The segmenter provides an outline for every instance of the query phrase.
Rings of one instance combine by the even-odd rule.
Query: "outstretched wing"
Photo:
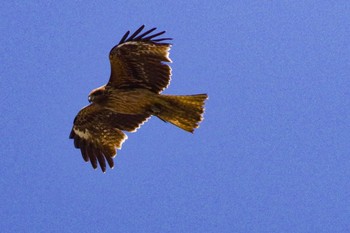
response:
[[[103,108],[95,104],[91,104],[81,110],[75,118],[73,127],[69,138],[74,139],[74,143],[75,147],[80,149],[83,157],[86,162],[90,161],[92,165],[96,170],[98,162],[103,172],[106,172],[106,161],[111,168],[115,167],[113,160],[116,154],[116,149],[120,149],[123,143],[128,137],[121,130],[129,131],[131,132],[135,131],[147,120],[150,115],[148,114],[133,115],[119,114]]]
[[[156,38],[166,32],[164,31],[153,34],[151,33],[157,29],[153,28],[143,33],[144,24],[129,37],[129,31],[124,35],[119,44],[112,48],[109,55],[111,66],[111,75],[108,85],[118,88],[145,88],[157,93],[159,93],[167,87],[170,82],[171,76],[171,67],[163,62],[171,62],[169,56],[170,44],[163,41],[170,40],[172,38]]]

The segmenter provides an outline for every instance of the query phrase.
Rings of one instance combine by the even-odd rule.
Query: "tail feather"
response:
[[[196,127],[197,129],[199,125],[203,118],[202,115],[204,111],[204,101],[208,98],[207,94],[199,94],[195,95],[185,95],[181,96],[171,95],[161,95],[159,103],[155,106],[156,110],[156,114],[155,115],[164,121],[169,122],[180,128],[184,130],[192,133]]]

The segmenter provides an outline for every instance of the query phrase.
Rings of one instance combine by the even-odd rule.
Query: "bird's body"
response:
[[[153,39],[165,32],[161,32],[150,36],[149,35],[155,28],[141,34],[144,25],[128,38],[129,32],[126,33],[118,45],[113,48],[110,53],[111,71],[111,76],[108,84],[93,90],[89,95],[89,100],[91,104],[81,110],[76,117],[70,136],[74,141],[75,148],[80,148],[84,161],[90,161],[95,169],[98,161],[102,170],[106,171],[106,161],[112,169],[114,165],[113,158],[116,153],[116,149],[120,149],[122,144],[127,137],[122,131],[134,132],[152,115],[156,116],[164,121],[169,122],[188,132],[193,132],[198,126],[202,118],[204,102],[207,98],[207,94],[189,95],[164,95],[160,93],[169,85],[172,68],[163,62],[172,62],[167,55],[171,45],[160,41],[169,40],[169,38]]]
[[[131,89],[118,89],[113,87],[106,90],[103,96],[103,103],[101,103],[104,107],[116,112],[126,114],[139,114],[151,111],[152,106],[156,103],[160,95],[152,92],[146,89],[139,88]],[[99,102],[97,99],[96,103],[99,104]]]

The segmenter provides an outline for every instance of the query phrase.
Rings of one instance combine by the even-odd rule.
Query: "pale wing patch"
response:
[[[92,136],[88,131],[86,128],[85,131],[80,131],[77,127],[73,127],[74,131],[76,134],[77,135],[81,138],[85,140],[89,140],[88,141],[92,140]]]

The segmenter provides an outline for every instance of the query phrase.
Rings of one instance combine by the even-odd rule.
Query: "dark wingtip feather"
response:
[[[75,133],[73,129],[72,128],[70,135],[69,134],[69,139],[73,139],[75,135]]]
[[[130,33],[130,31],[127,31],[122,38],[118,44],[120,44],[124,43],[126,39]]]
[[[103,173],[104,172],[105,174],[106,169],[106,165],[105,158],[100,150],[94,147],[93,146],[93,150],[92,150],[94,154],[97,158],[101,169]]]
[[[122,38],[118,44],[118,45],[126,42],[133,41],[141,41],[157,43],[158,42],[168,40],[173,40],[170,38],[165,38],[153,39],[165,33],[167,31],[163,31],[152,35],[148,35],[151,33],[157,29],[158,28],[153,28],[139,35],[145,27],[145,25],[143,25],[135,31],[131,36],[129,36],[130,32],[131,31],[127,31]]]
[[[163,38],[159,39],[155,39],[151,41],[158,42],[166,40],[172,40],[172,38]]]
[[[97,159],[91,147],[91,145],[86,145],[86,149],[85,151],[90,160],[90,162],[93,168],[96,169],[97,167]]]
[[[113,158],[116,153],[116,151],[113,151],[113,152],[108,149],[109,148],[104,148],[102,151],[103,154],[108,163],[109,167],[112,168],[114,167],[114,163]]]
[[[74,137],[74,147],[76,148],[80,148],[81,140],[79,137]]]
[[[165,33],[165,31],[163,31],[149,36],[148,37],[144,37],[143,40],[150,40],[155,37],[159,36]]]
[[[80,146],[81,153],[83,158],[85,162],[88,162],[89,161],[89,157],[87,153],[86,152],[86,144],[84,140],[82,140]]]
[[[85,152],[84,153],[82,149],[81,152],[83,159],[85,162],[89,162],[89,158]]]
[[[153,28],[143,33],[137,37],[136,36],[135,40],[139,40],[143,38],[145,36],[149,34],[158,28]]]
[[[114,167],[114,163],[113,158],[107,155],[105,155],[105,157],[107,161],[110,168],[113,168]]]
[[[143,25],[138,29],[129,37],[127,41],[130,41],[134,39],[135,37],[136,36],[143,30],[145,26]]]

